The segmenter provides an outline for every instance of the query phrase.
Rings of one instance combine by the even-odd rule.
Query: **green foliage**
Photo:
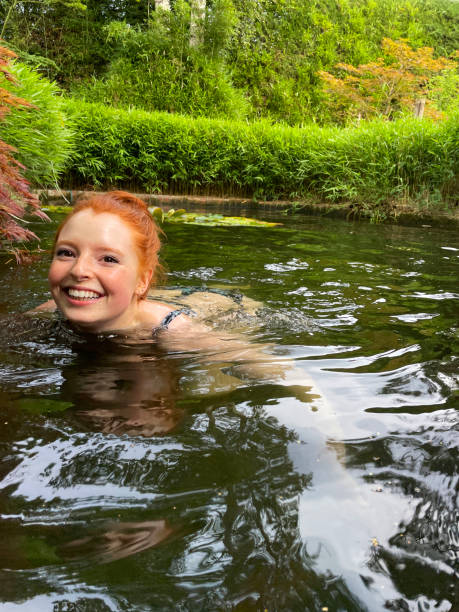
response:
[[[357,65],[375,60],[380,55],[380,44],[384,37],[395,39],[405,38],[416,47],[426,45],[432,46],[444,55],[448,55],[456,49],[458,36],[455,40],[447,34],[452,24],[459,29],[458,4],[441,0],[326,0],[306,2],[295,0],[248,2],[244,0],[233,0],[237,9],[244,17],[235,33],[234,42],[229,52],[235,86],[244,88],[251,93],[251,100],[256,114],[292,124],[313,120],[323,123],[333,121],[334,117],[323,103],[323,95],[317,74],[321,70],[329,70],[339,62]],[[439,23],[438,28],[432,29],[431,22]]]
[[[204,49],[209,56],[213,58],[224,56],[228,51],[235,28],[238,26],[241,18],[235,8],[232,0],[215,0],[212,6],[212,9],[207,11],[205,17],[203,37],[204,37]]]
[[[408,38],[420,46],[427,45],[433,46],[439,54],[447,56],[457,49],[459,38],[459,3],[455,0],[431,0],[422,2],[419,0],[415,5],[417,9],[416,15],[419,33],[419,39],[417,42],[409,36],[410,32],[408,32]]]
[[[349,118],[378,116],[392,119],[407,112],[413,112],[415,102],[421,98],[425,99],[429,92],[434,96],[438,93],[437,107],[440,102],[447,103],[445,88],[454,85],[454,79],[444,80],[446,73],[456,73],[458,66],[454,60],[441,57],[434,58],[432,47],[424,47],[414,50],[404,41],[395,41],[384,37],[382,44],[383,56],[372,62],[356,66],[340,63],[334,68],[342,74],[336,76],[325,71],[319,73],[324,82],[324,88],[330,94],[329,103],[336,117],[342,116],[345,123]],[[442,118],[437,108],[433,107],[428,99],[424,115],[438,119]],[[437,82],[432,81],[436,76]],[[441,96],[440,87],[443,92]]]
[[[439,111],[448,115],[459,112],[459,70],[449,70],[438,76],[432,78],[429,84],[429,92],[428,97]]]
[[[10,82],[4,83],[5,88],[30,102],[33,106],[28,108],[15,108],[0,125],[0,138],[14,146],[17,150],[17,158],[26,168],[26,177],[36,185],[50,185],[56,182],[57,176],[62,170],[70,154],[72,133],[70,125],[62,108],[62,100],[59,89],[55,84],[50,82],[22,63],[16,63],[11,65],[11,72],[17,80],[15,84]]]
[[[72,87],[72,95],[86,101],[101,102],[120,108],[138,107],[147,110],[159,110],[194,115],[210,115],[219,117],[244,118],[247,113],[248,104],[242,93],[233,88],[228,75],[222,68],[221,63],[213,60],[203,61],[199,56],[190,54],[182,64],[174,64],[162,56],[149,55],[149,60],[134,66],[133,62],[126,58],[120,58],[113,62],[105,80],[93,79],[91,84],[85,83]]]
[[[68,101],[67,107],[72,116],[77,132],[72,168],[66,177],[67,184],[86,184],[104,187],[122,186],[133,189],[187,193],[237,195],[255,198],[300,198],[312,193],[334,202],[346,201],[382,203],[394,198],[407,197],[428,200],[430,194],[441,192],[446,198],[459,169],[459,115],[454,115],[447,121],[436,124],[428,120],[421,121],[411,118],[388,122],[381,121],[365,122],[354,128],[323,128],[313,125],[303,128],[274,125],[262,121],[251,124],[202,118],[196,119],[162,113],[150,113],[134,109],[127,111],[111,109],[99,104],[83,104],[78,101]]]
[[[121,22],[112,22],[105,27],[107,44],[112,48],[113,59],[104,78],[74,84],[71,89],[73,95],[88,101],[102,102],[121,107],[139,107],[148,110],[162,110],[194,115],[207,115],[234,118],[244,118],[249,105],[242,92],[232,86],[230,75],[221,56],[234,21],[230,0],[219,0],[215,7],[223,7],[218,19],[210,12],[204,42],[196,48],[190,45],[190,6],[185,2],[177,2],[173,12],[157,11],[150,20],[148,29],[144,30]]]
[[[38,2],[15,2],[6,26],[6,37],[21,53],[22,60],[40,65],[43,72],[86,100],[98,101],[124,107],[133,106],[150,110],[164,110],[195,115],[259,118],[286,122],[292,125],[313,121],[327,123],[335,119],[329,108],[323,104],[324,96],[318,74],[320,70],[329,71],[339,62],[355,65],[365,64],[378,59],[382,38],[405,39],[415,48],[431,45],[439,55],[448,56],[455,50],[459,36],[459,2],[450,0],[270,0],[207,0],[207,10],[190,24],[190,3],[184,0],[171,0],[172,11],[154,10],[154,2],[133,0],[88,0],[86,12],[65,8],[61,3],[45,0]],[[5,13],[12,4],[12,0],[0,0],[0,8]]]
[[[130,2],[133,10],[125,6],[130,1],[92,0],[84,3],[86,11],[74,6],[68,7],[65,2],[48,2],[44,0],[33,2],[22,2],[15,0],[0,0],[0,18],[3,22],[4,38],[17,53],[21,60],[35,67],[39,64],[42,72],[51,80],[64,84],[83,78],[92,73],[102,71],[110,60],[110,49],[106,48],[104,34],[102,28],[107,19],[121,19],[132,15],[141,20],[147,13],[145,3],[134,0]]]
[[[54,5],[63,5],[67,8],[82,10],[86,10],[86,5],[85,5],[77,0],[26,0],[21,2],[18,0],[8,0],[2,3],[5,12],[4,15],[0,37],[3,38],[8,27],[10,18],[12,17],[15,10],[24,10],[24,5],[31,4],[37,4],[42,11]]]

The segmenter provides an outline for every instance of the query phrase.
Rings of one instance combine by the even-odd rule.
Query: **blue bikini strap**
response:
[[[167,329],[169,325],[175,318],[181,314],[189,314],[190,310],[183,308],[182,309],[178,309],[170,312],[165,316],[159,325],[156,329],[159,330]]]

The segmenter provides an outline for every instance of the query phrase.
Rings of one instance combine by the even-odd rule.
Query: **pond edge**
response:
[[[185,208],[191,211],[217,212],[228,213],[267,213],[273,213],[277,212],[291,215],[318,216],[327,216],[352,220],[374,221],[384,223],[396,223],[402,225],[414,226],[459,227],[459,207],[445,210],[433,210],[427,207],[422,208],[411,204],[396,202],[391,207],[385,209],[378,215],[371,210],[352,203],[331,203],[320,201],[288,201],[284,200],[264,201],[255,200],[248,198],[225,197],[136,193],[135,195],[151,206],[159,206],[166,211],[172,208]],[[88,190],[50,189],[37,189],[33,191],[39,196],[42,205],[50,204],[54,201],[65,199],[69,205],[73,205],[77,199],[102,192]]]

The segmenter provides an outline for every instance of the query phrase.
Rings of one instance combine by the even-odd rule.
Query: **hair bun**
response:
[[[128,192],[119,190],[116,190],[107,192],[107,195],[116,199],[121,203],[141,210],[144,212],[148,213],[148,207],[147,203],[138,197]]]

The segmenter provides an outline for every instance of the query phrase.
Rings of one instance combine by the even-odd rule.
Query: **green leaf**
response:
[[[173,215],[171,216],[165,215],[165,222],[213,226],[238,226],[261,227],[272,227],[281,225],[283,224],[278,223],[263,221],[256,219],[244,217],[235,217],[225,216],[218,214],[199,214],[182,212],[179,216]]]
[[[53,413],[62,412],[73,406],[72,402],[67,402],[42,398],[23,398],[14,403],[20,408],[18,409],[34,414]]]
[[[164,214],[163,210],[159,207],[151,207],[148,209],[155,221],[160,224],[164,221]]]
[[[42,210],[49,213],[62,214],[67,214],[71,212],[73,208],[72,206],[60,205],[47,205],[42,207]]]
[[[171,210],[170,209],[166,215],[166,218],[175,218],[180,217],[187,214],[185,209],[180,209],[176,210],[172,209]]]

